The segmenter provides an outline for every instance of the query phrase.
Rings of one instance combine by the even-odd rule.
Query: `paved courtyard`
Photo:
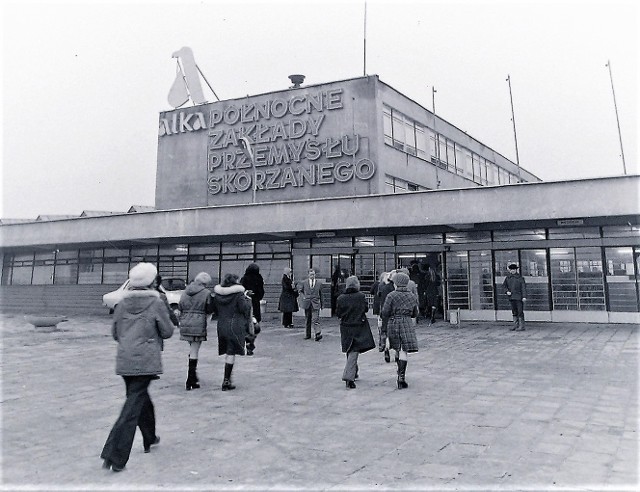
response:
[[[377,349],[360,356],[360,377],[355,390],[346,390],[341,377],[344,362],[336,320],[323,319],[324,339],[318,342],[303,339],[304,329],[283,329],[275,317],[263,322],[255,356],[238,358],[234,371],[235,391],[221,392],[224,358],[218,357],[214,324],[210,328],[210,337],[201,350],[198,370],[202,389],[185,392],[188,346],[176,335],[165,343],[163,377],[150,385],[161,443],[145,455],[138,431],[128,466],[121,474],[101,469],[100,450],[124,400],[124,383],[114,372],[115,344],[110,335],[110,317],[73,317],[55,330],[32,327],[21,315],[2,314],[2,490],[447,490],[638,490],[638,417],[639,327],[626,325],[529,323],[526,332],[510,332],[508,323],[468,322],[457,328],[442,321],[417,327],[420,352],[410,355],[407,372],[408,390],[395,389],[395,364],[386,364]]]

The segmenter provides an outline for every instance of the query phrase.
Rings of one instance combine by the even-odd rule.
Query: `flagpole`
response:
[[[366,43],[367,11],[367,4],[365,0],[364,5],[364,25],[363,46],[363,74],[366,78],[367,75],[366,66]]]
[[[521,169],[520,167],[519,156],[517,138],[515,118],[513,102],[511,84],[510,79],[510,75],[508,75],[506,81],[508,81],[511,106],[512,118],[514,134],[515,147],[516,157],[516,162],[518,169],[518,176],[520,182],[521,180]]]
[[[619,137],[621,151],[621,155],[623,166],[624,175],[627,174],[626,170],[626,166],[623,148],[623,145],[619,120],[618,112],[614,88],[610,61],[608,59],[606,66],[609,70],[609,72],[611,83],[615,112],[616,116],[617,126]]]

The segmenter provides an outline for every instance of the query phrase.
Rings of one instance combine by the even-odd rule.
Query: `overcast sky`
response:
[[[2,32],[3,115],[2,218],[34,218],[42,214],[79,214],[84,210],[127,211],[131,205],[154,205],[158,113],[171,108],[166,98],[175,76],[176,62],[170,55],[183,46],[191,46],[197,63],[221,100],[289,88],[288,74],[305,73],[307,85],[363,76],[364,1],[249,2],[208,0],[195,2],[135,3],[2,3]],[[610,59],[628,175],[637,173],[639,23],[637,1],[584,2],[388,1],[367,0],[366,71],[431,110],[431,86],[436,86],[436,113],[511,160],[516,159],[507,74],[511,76],[520,164],[545,181],[618,175],[624,174],[609,71],[605,65]],[[211,102],[216,99],[202,84]]]

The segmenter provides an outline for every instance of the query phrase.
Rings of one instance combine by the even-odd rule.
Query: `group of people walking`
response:
[[[129,288],[115,310],[112,326],[112,335],[117,344],[116,373],[124,378],[126,390],[126,399],[120,414],[112,428],[101,453],[104,468],[117,472],[122,471],[128,462],[137,426],[142,431],[144,452],[150,452],[151,446],[161,442],[156,432],[154,407],[148,392],[149,384],[163,373],[161,355],[164,339],[170,338],[178,326],[181,340],[189,342],[188,370],[185,386],[188,391],[200,388],[197,370],[199,351],[202,342],[207,340],[207,321],[209,316],[217,317],[218,354],[225,356],[224,375],[221,390],[226,391],[235,389],[231,377],[236,355],[253,354],[255,338],[260,326],[260,301],[264,295],[264,283],[257,264],[250,264],[242,278],[234,274],[226,274],[221,282],[213,288],[213,294],[208,288],[212,280],[208,273],[200,272],[187,287],[179,302],[180,316],[176,318],[159,286],[160,280],[156,267],[149,263],[139,263],[129,271]]]
[[[197,372],[199,352],[202,342],[207,340],[207,321],[210,316],[217,317],[218,354],[225,357],[224,374],[221,389],[227,391],[236,389],[231,378],[236,356],[252,355],[261,320],[260,303],[264,295],[264,281],[256,264],[249,264],[242,279],[234,274],[226,274],[221,282],[210,291],[211,276],[205,272],[199,273],[184,291],[179,304],[180,318],[173,313],[161,288],[161,279],[155,266],[149,263],[140,263],[129,271],[129,289],[115,309],[111,334],[117,343],[116,373],[125,380],[126,399],[120,414],[112,428],[102,450],[103,467],[116,472],[122,471],[128,461],[137,427],[141,430],[145,454],[161,441],[156,431],[154,406],[148,392],[149,384],[163,373],[161,355],[164,340],[172,337],[175,327],[179,327],[180,339],[189,343],[188,369],[185,387],[187,391],[200,388]],[[407,389],[406,373],[409,353],[418,352],[418,345],[414,320],[419,316],[420,306],[419,282],[412,280],[407,269],[382,273],[374,294],[373,314],[378,315],[378,347],[386,362],[390,362],[390,350],[395,351],[395,357],[398,389]],[[356,389],[355,380],[359,377],[358,356],[376,347],[367,315],[369,305],[356,276],[348,276],[345,281],[344,291],[335,300],[335,313],[340,321],[341,348],[347,357],[342,377],[347,389]],[[297,286],[293,281],[291,268],[284,268],[278,309],[283,313],[282,324],[288,328],[293,328],[292,313],[302,308],[305,312],[305,338],[318,341],[322,339],[319,317],[322,308],[321,283],[316,277],[314,269],[309,269],[307,278]],[[509,274],[503,284],[512,306],[515,330],[524,331],[524,302],[526,298],[526,286],[516,264],[509,264]]]

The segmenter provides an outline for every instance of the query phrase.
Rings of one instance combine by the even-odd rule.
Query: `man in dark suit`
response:
[[[313,322],[314,336],[315,341],[320,341],[322,337],[319,319],[320,309],[322,308],[321,293],[322,282],[316,279],[315,269],[310,269],[308,273],[308,278],[302,282],[300,290],[301,296],[299,300],[300,307],[305,310],[306,322],[306,330],[305,339],[311,339],[311,326]]]

